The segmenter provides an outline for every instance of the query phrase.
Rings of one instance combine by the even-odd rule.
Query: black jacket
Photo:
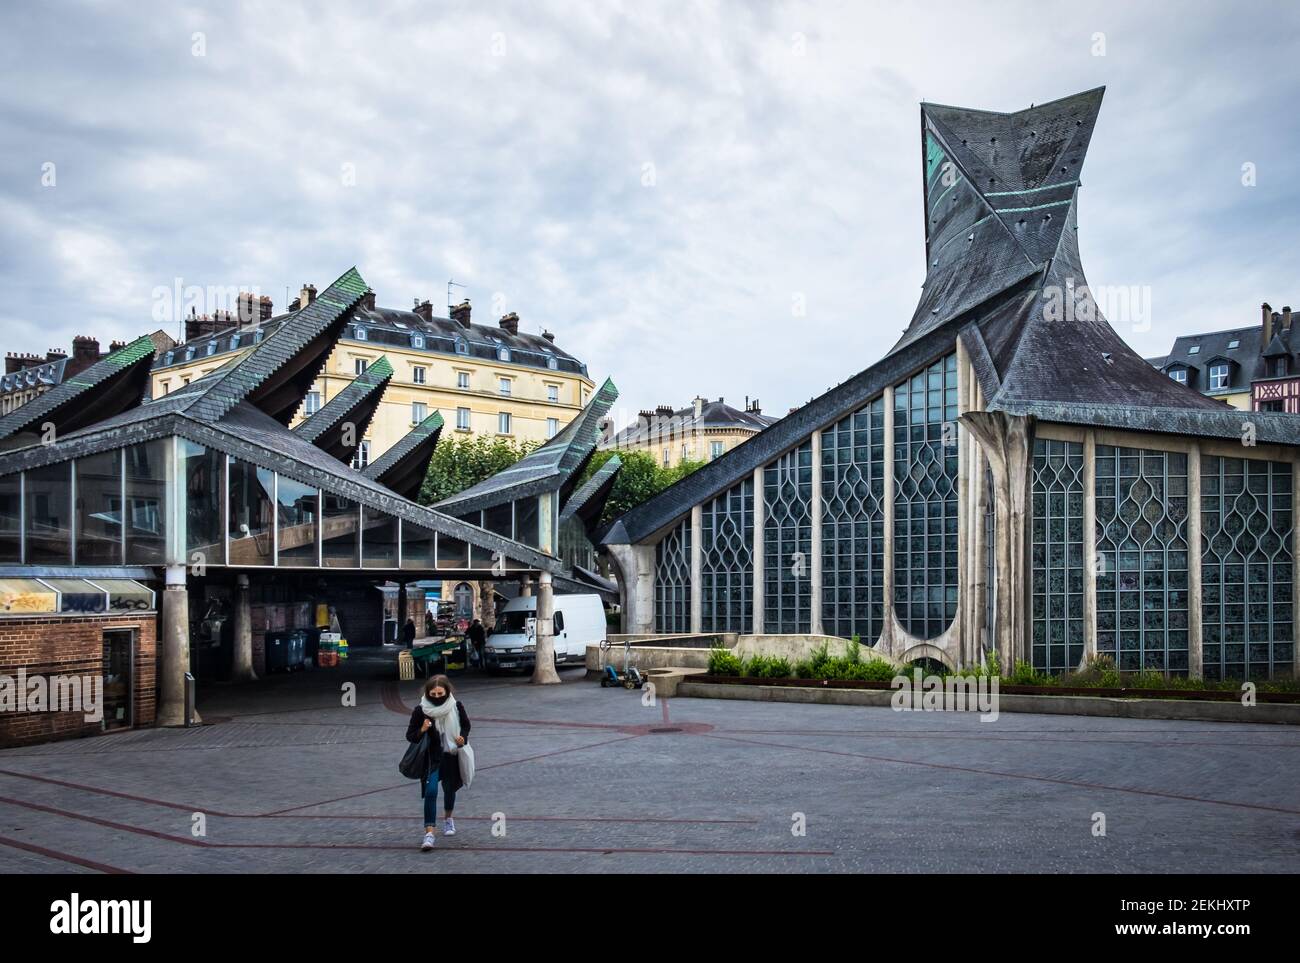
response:
[[[456,764],[443,767],[439,774],[439,780],[445,792],[455,792],[461,788],[459,761],[455,760]],[[427,718],[418,702],[412,713],[406,734],[407,741],[413,743],[420,738],[422,725]],[[431,732],[428,773],[439,768],[443,754],[442,744],[435,727],[431,726]],[[457,706],[462,737],[469,743],[470,722],[463,703],[457,700]],[[421,782],[422,794],[423,788],[425,779]]]

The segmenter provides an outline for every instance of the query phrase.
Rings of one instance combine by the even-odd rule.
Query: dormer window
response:
[[[411,336],[411,346],[416,349],[424,349],[425,345],[425,340],[422,334],[414,333]]]
[[[207,355],[210,356],[216,353],[217,349],[217,342],[214,340],[208,343],[207,348]]]
[[[367,340],[367,332],[366,328],[360,325],[356,325],[354,328],[354,335],[356,340]]]
[[[547,356],[547,367],[552,370],[558,370],[558,361],[556,357],[552,356]]]
[[[1229,366],[1226,362],[1222,362],[1211,365],[1209,369],[1209,390],[1213,391],[1224,390],[1228,387],[1229,370]]]
[[[1186,385],[1188,378],[1188,372],[1186,368],[1174,368],[1169,371],[1169,377],[1176,382]]]
[[[468,343],[462,338],[458,337],[455,342],[455,353],[462,355],[468,355]]]
[[[497,351],[498,360],[505,362],[509,362],[511,360],[510,349],[503,345],[499,345]]]
[[[1229,350],[1237,349],[1240,345],[1240,340],[1234,339],[1228,343],[1227,348]]]
[[[239,345],[241,336],[239,333],[236,333],[231,336],[230,345],[230,349],[232,350],[236,349]]]
[[[1200,345],[1192,345],[1188,350],[1188,355],[1194,355],[1200,352]]]
[[[186,350],[185,360],[188,361],[193,359],[195,355],[195,348],[191,346]]]
[[[1288,373],[1288,359],[1283,356],[1275,359],[1275,377],[1285,377]]]
[[[168,351],[165,356],[164,365],[171,365],[174,360],[174,352]]]

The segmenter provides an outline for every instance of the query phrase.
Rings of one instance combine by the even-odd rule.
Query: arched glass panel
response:
[[[811,539],[812,443],[808,441],[764,468],[764,631],[768,633],[806,633],[811,631]]]
[[[957,601],[958,479],[957,384],[956,355],[950,355],[895,387],[894,436],[894,610],[901,625],[913,635],[927,640],[939,636],[955,618]]]
[[[1038,439],[1034,447],[1032,503],[1032,664],[1036,670],[1056,674],[1076,669],[1082,661],[1084,648],[1084,455],[1082,443]]]
[[[884,497],[885,473],[884,401],[881,397],[822,432],[822,503],[823,629],[827,634],[851,639],[856,634],[862,643],[870,645],[878,639],[883,628],[884,574]]]
[[[684,633],[690,631],[691,568],[691,525],[688,517],[663,537],[656,547],[655,606],[656,631],[665,633]]]
[[[701,589],[702,632],[752,632],[753,536],[753,479],[749,478],[702,506],[701,546],[702,550]]]

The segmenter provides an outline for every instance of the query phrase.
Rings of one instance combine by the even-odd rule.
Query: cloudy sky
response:
[[[304,281],[323,286],[354,263],[385,305],[408,307],[416,297],[444,304],[449,278],[463,284],[481,322],[517,310],[524,330],[548,328],[599,377],[613,375],[629,409],[705,396],[760,397],[765,411],[781,414],[876,361],[895,341],[914,309],[923,275],[919,101],[1011,111],[1104,84],[1108,89],[1084,173],[1079,215],[1083,258],[1093,287],[1141,286],[1150,296],[1150,323],[1115,325],[1143,355],[1163,354],[1176,334],[1258,323],[1260,301],[1300,306],[1300,124],[1300,6],[1293,3],[658,3],[634,2],[158,4],[134,2],[10,5],[1,37],[0,150],[0,322],[5,350],[44,352],[82,334],[121,340],[176,323],[172,302],[157,293],[183,285],[257,288],[281,308]]]

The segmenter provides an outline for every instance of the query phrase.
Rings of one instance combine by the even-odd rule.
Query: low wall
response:
[[[764,634],[760,635],[740,635],[734,653],[743,659],[758,655],[769,657],[783,657],[793,664],[811,659],[814,653],[824,646],[831,656],[839,657],[844,656],[848,648],[856,645],[861,659],[865,661],[875,658],[894,664],[898,664],[887,655],[865,645],[840,638],[821,635],[799,634]]]
[[[644,673],[649,669],[675,667],[702,669],[708,669],[710,648],[697,648],[666,646],[646,646],[632,645],[627,664],[635,667]],[[598,644],[586,646],[586,664],[589,674],[599,673],[602,667],[602,652]],[[621,672],[624,665],[624,649],[621,645],[614,645],[603,654],[605,658],[604,664],[612,665]]]
[[[998,711],[1146,719],[1300,725],[1300,705],[1263,703],[1247,707],[1238,702],[1212,702],[1187,700],[1003,694],[999,692]],[[677,697],[687,697],[855,706],[891,707],[895,691],[884,689],[844,689],[780,686],[738,685],[684,681],[675,688]]]

